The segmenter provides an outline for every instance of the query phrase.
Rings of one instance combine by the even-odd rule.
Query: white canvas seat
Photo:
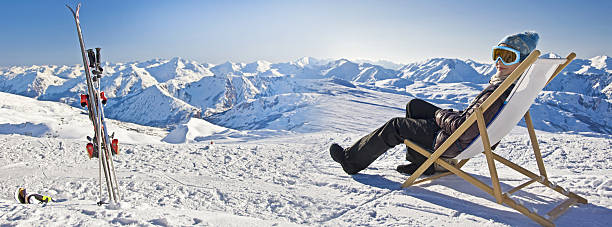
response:
[[[491,144],[496,144],[515,127],[534,101],[537,96],[543,89],[547,82],[553,75],[558,66],[566,62],[568,59],[561,59],[539,58],[534,62],[522,76],[518,79],[514,88],[500,111],[487,127],[487,130]],[[465,150],[455,157],[455,159],[465,159],[473,157],[483,152],[482,138],[479,135]]]
[[[529,112],[529,108],[543,88],[564,68],[576,57],[573,52],[565,59],[539,59],[540,51],[535,50],[527,57],[485,101],[466,120],[441,146],[432,153],[408,140],[403,141],[407,146],[429,158],[401,185],[405,187],[439,178],[445,176],[455,174],[484,191],[493,196],[499,204],[506,204],[540,224],[546,226],[554,226],[553,221],[562,214],[571,206],[577,203],[587,204],[587,200],[549,181],[542,159],[541,154]],[[491,145],[497,143],[517,125],[521,118],[525,120],[539,171],[538,175],[492,152]],[[532,211],[511,198],[512,194],[535,182],[539,182],[545,186],[569,198],[543,216]],[[475,122],[478,126],[480,134],[463,152],[454,158],[462,161],[450,164],[439,157]],[[500,185],[495,164],[495,160],[505,165],[528,177],[530,180],[505,192],[501,191]],[[491,187],[460,169],[469,159],[481,153],[485,155],[491,177]],[[490,123],[486,124],[483,113],[514,82],[515,86],[502,108]],[[418,180],[425,170],[434,163],[439,167],[447,169],[449,172]]]

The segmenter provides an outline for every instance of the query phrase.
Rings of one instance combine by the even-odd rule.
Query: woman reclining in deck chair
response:
[[[525,32],[508,36],[501,40],[499,44],[493,48],[493,58],[497,72],[491,79],[488,86],[477,96],[467,108],[462,111],[455,111],[451,109],[441,109],[425,101],[418,99],[410,100],[406,107],[406,117],[393,118],[376,130],[358,140],[354,145],[345,149],[335,143],[330,146],[330,154],[333,160],[341,164],[344,171],[349,174],[355,174],[367,167],[387,150],[403,143],[405,138],[425,148],[433,150],[437,149],[500,85],[536,47],[539,37],[536,32]],[[475,122],[441,157],[446,158],[453,158],[463,151],[480,134]],[[412,163],[397,166],[397,171],[406,174],[412,174],[427,158],[412,149],[408,148],[406,159]],[[483,114],[487,123],[492,120],[514,87],[510,86]],[[433,164],[423,173],[430,176],[435,172]]]

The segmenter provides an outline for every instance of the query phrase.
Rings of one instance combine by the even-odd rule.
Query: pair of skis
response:
[[[70,6],[66,5],[72,13],[76,24],[86,79],[87,87],[87,94],[81,95],[81,105],[87,108],[89,117],[93,124],[95,133],[93,138],[88,137],[89,142],[86,147],[90,158],[98,156],[99,162],[99,172],[100,200],[98,206],[104,203],[102,196],[102,175],[104,175],[104,180],[108,194],[108,201],[116,203],[120,200],[119,188],[112,159],[112,154],[118,154],[118,141],[108,135],[104,117],[103,105],[107,100],[103,92],[100,92],[100,82],[103,69],[100,65],[100,48],[95,48],[95,54],[93,49],[86,50],[83,39],[80,25],[79,16],[80,4],[78,4],[75,11]]]

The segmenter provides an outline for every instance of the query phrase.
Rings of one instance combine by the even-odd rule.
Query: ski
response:
[[[89,118],[92,122],[94,129],[94,135],[93,139],[88,138],[90,142],[87,144],[86,149],[90,158],[97,156],[99,165],[99,172],[100,200],[97,204],[103,204],[102,191],[102,175],[104,175],[104,180],[108,194],[108,201],[117,203],[120,199],[119,190],[112,158],[112,154],[118,154],[118,141],[113,138],[111,144],[108,134],[105,122],[103,106],[108,101],[103,92],[100,92],[100,82],[103,70],[100,64],[101,54],[100,55],[101,48],[95,48],[95,52],[91,49],[86,50],[82,34],[79,17],[79,11],[82,4],[78,4],[75,11],[70,6],[66,5],[71,12],[74,18],[76,26],[86,79],[87,89],[87,94],[81,94],[81,106],[87,108]]]

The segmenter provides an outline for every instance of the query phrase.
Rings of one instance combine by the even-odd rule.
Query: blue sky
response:
[[[320,58],[383,59],[399,63],[407,63],[434,57],[458,58],[489,62],[490,48],[506,35],[528,30],[537,31],[541,37],[538,49],[548,52],[554,52],[564,56],[573,51],[581,58],[612,54],[612,1],[357,1],[255,1],[146,1],[138,0],[122,1],[111,0],[107,1],[82,1],[81,22],[87,48],[102,47],[104,60],[115,62],[179,57],[217,64],[227,61],[244,62],[263,60],[274,62],[290,61],[305,56]],[[79,64],[81,60],[74,22],[65,4],[76,5],[76,0],[23,1],[0,1],[0,65],[61,64]]]

